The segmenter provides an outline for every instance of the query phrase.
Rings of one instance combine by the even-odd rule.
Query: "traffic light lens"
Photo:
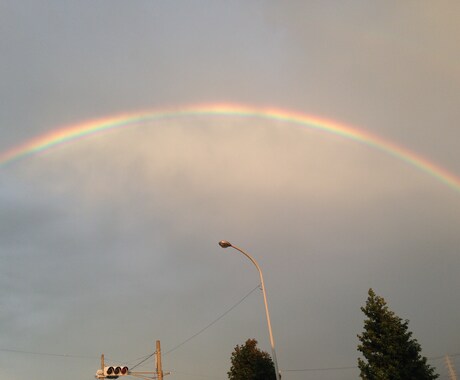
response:
[[[107,374],[110,375],[114,372],[114,368],[113,367],[109,367],[107,370]]]
[[[124,375],[126,375],[128,372],[128,367],[124,367],[121,369],[121,373]]]
[[[121,369],[120,367],[116,367],[115,370],[115,375],[118,375],[120,373]]]

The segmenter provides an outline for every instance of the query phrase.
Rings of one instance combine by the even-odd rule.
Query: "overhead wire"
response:
[[[255,287],[242,298],[232,306],[207,325],[180,343],[164,353],[163,355],[166,355],[178,349],[202,333],[223,318],[234,309],[238,306],[253,293],[257,289],[262,285],[260,283]],[[21,350],[17,349],[0,348],[0,351],[4,352],[24,354],[45,356],[85,359],[95,359],[95,356],[90,356],[66,354],[51,353]],[[330,367],[314,368],[292,369],[284,369],[280,372],[302,372],[325,371],[350,370],[360,368],[357,366],[344,366],[342,367]],[[133,369],[139,366],[156,354],[156,351],[143,357],[141,361],[130,368]],[[434,361],[443,359],[446,355],[430,357],[426,359]],[[459,357],[460,353],[447,354],[449,357],[454,358]]]
[[[335,367],[315,368],[295,369],[281,369],[280,372],[307,372],[312,371],[310,372],[317,371],[324,371],[343,370],[347,370],[356,369],[359,367],[355,366],[347,366],[343,367]]]
[[[176,350],[206,330],[212,326],[229,313],[239,305],[247,298],[257,289],[260,288],[261,284],[260,283],[248,293],[236,303],[222,314],[210,323],[196,333],[191,336],[185,340],[181,343],[169,350],[164,353],[164,355],[166,355]]]
[[[194,338],[202,333],[223,318],[234,309],[238,306],[246,299],[256,290],[260,288],[261,284],[260,283],[255,287],[242,298],[232,306],[219,316],[207,325],[180,343],[164,353],[163,352],[163,357],[171,353],[187,343]],[[155,355],[155,351],[147,356],[141,361],[135,365],[130,368],[133,369],[141,365],[150,358]]]
[[[0,348],[1,352],[17,353],[22,354],[45,356],[59,357],[83,359],[90,359],[94,360],[96,356],[90,356],[66,354],[49,353],[4,348]],[[314,368],[292,369],[282,369],[281,372],[303,372],[326,371],[348,370],[360,368],[357,366],[344,366],[342,367],[328,367]],[[247,298],[253,292],[258,288],[256,287],[242,299],[211,323],[188,339],[167,352],[167,354],[178,348],[218,321],[218,320],[222,318]],[[153,356],[157,352],[155,352],[144,357],[142,361],[130,369],[132,369],[140,365]],[[440,355],[442,356],[429,357],[426,359],[433,361],[444,359],[447,355]],[[446,354],[452,358],[456,358],[460,356],[460,353]],[[174,371],[175,373],[179,373],[178,371]]]
[[[356,366],[345,366],[341,367],[331,367],[315,368],[293,369],[282,369],[281,372],[300,372],[319,371],[325,371],[342,370],[346,370],[357,369],[360,367]],[[428,360],[434,361],[443,359],[447,356],[445,355],[441,355],[443,356],[427,357]],[[448,354],[448,356],[452,358],[460,356],[460,353],[456,353],[452,354]]]
[[[163,354],[166,355],[178,349],[203,332],[212,326],[229,313],[239,305],[247,298],[257,289],[262,285],[260,283],[236,303],[232,306],[210,323],[188,338]],[[74,355],[68,354],[48,353],[44,352],[28,351],[16,349],[0,348],[0,351],[4,352],[24,354],[37,355],[43,356],[64,357],[68,358],[89,359],[95,360],[97,356],[92,356]],[[155,355],[156,351],[152,353],[142,357],[142,360],[133,366],[130,367],[131,370],[139,366]]]
[[[149,358],[153,357],[156,353],[156,351],[148,355],[142,360],[138,363],[130,368],[130,370],[134,370],[133,369],[139,366],[149,359]]]
[[[0,351],[4,352],[15,353],[34,355],[43,356],[64,357],[68,358],[89,359],[95,359],[95,356],[74,355],[68,354],[49,353],[43,352],[28,351],[16,349],[0,348]]]

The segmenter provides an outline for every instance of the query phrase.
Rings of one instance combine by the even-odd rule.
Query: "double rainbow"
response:
[[[356,128],[332,121],[314,116],[271,108],[261,108],[224,104],[210,104],[212,105],[192,106],[129,114],[123,114],[118,116],[95,120],[71,126],[60,128],[40,136],[0,154],[0,166],[46,150],[64,143],[72,142],[116,129],[139,125],[158,120],[186,117],[219,115],[220,116],[265,119],[272,120],[318,130],[333,134],[368,145],[405,162],[428,174],[456,191],[460,192],[460,178],[442,167],[415,153],[390,141]]]

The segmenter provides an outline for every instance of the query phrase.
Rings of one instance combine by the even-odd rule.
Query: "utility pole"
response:
[[[158,339],[156,342],[156,349],[155,353],[156,357],[156,367],[157,379],[159,380],[163,380],[163,375],[161,357],[161,349],[160,342]]]
[[[450,380],[457,380],[457,378],[454,367],[453,366],[449,356],[447,355],[446,354],[445,361],[445,362],[449,372]]]
[[[97,380],[116,379],[119,377],[123,377],[128,375],[139,378],[143,380],[163,380],[165,375],[170,375],[170,372],[163,372],[162,368],[161,353],[161,349],[160,342],[158,339],[156,342],[156,351],[154,352],[155,358],[155,371],[133,371],[129,370],[127,366],[123,365],[116,365],[106,366],[104,360],[104,354],[101,355],[101,369],[97,370],[95,376]],[[146,359],[140,363],[134,367],[134,368],[145,361]],[[148,356],[149,358],[153,356],[153,354]]]

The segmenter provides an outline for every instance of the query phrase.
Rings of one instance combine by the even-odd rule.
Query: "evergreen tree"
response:
[[[439,377],[431,366],[427,364],[427,359],[421,356],[421,346],[408,330],[408,320],[404,321],[388,308],[384,299],[376,295],[373,290],[369,289],[366,305],[360,308],[367,318],[364,322],[364,332],[358,336],[360,342],[358,349],[366,360],[358,359],[361,378],[365,380],[431,380]]]
[[[254,339],[248,339],[244,345],[237,345],[234,350],[231,357],[231,367],[227,377],[231,380],[276,380],[274,364],[269,354],[257,348],[257,341]]]

